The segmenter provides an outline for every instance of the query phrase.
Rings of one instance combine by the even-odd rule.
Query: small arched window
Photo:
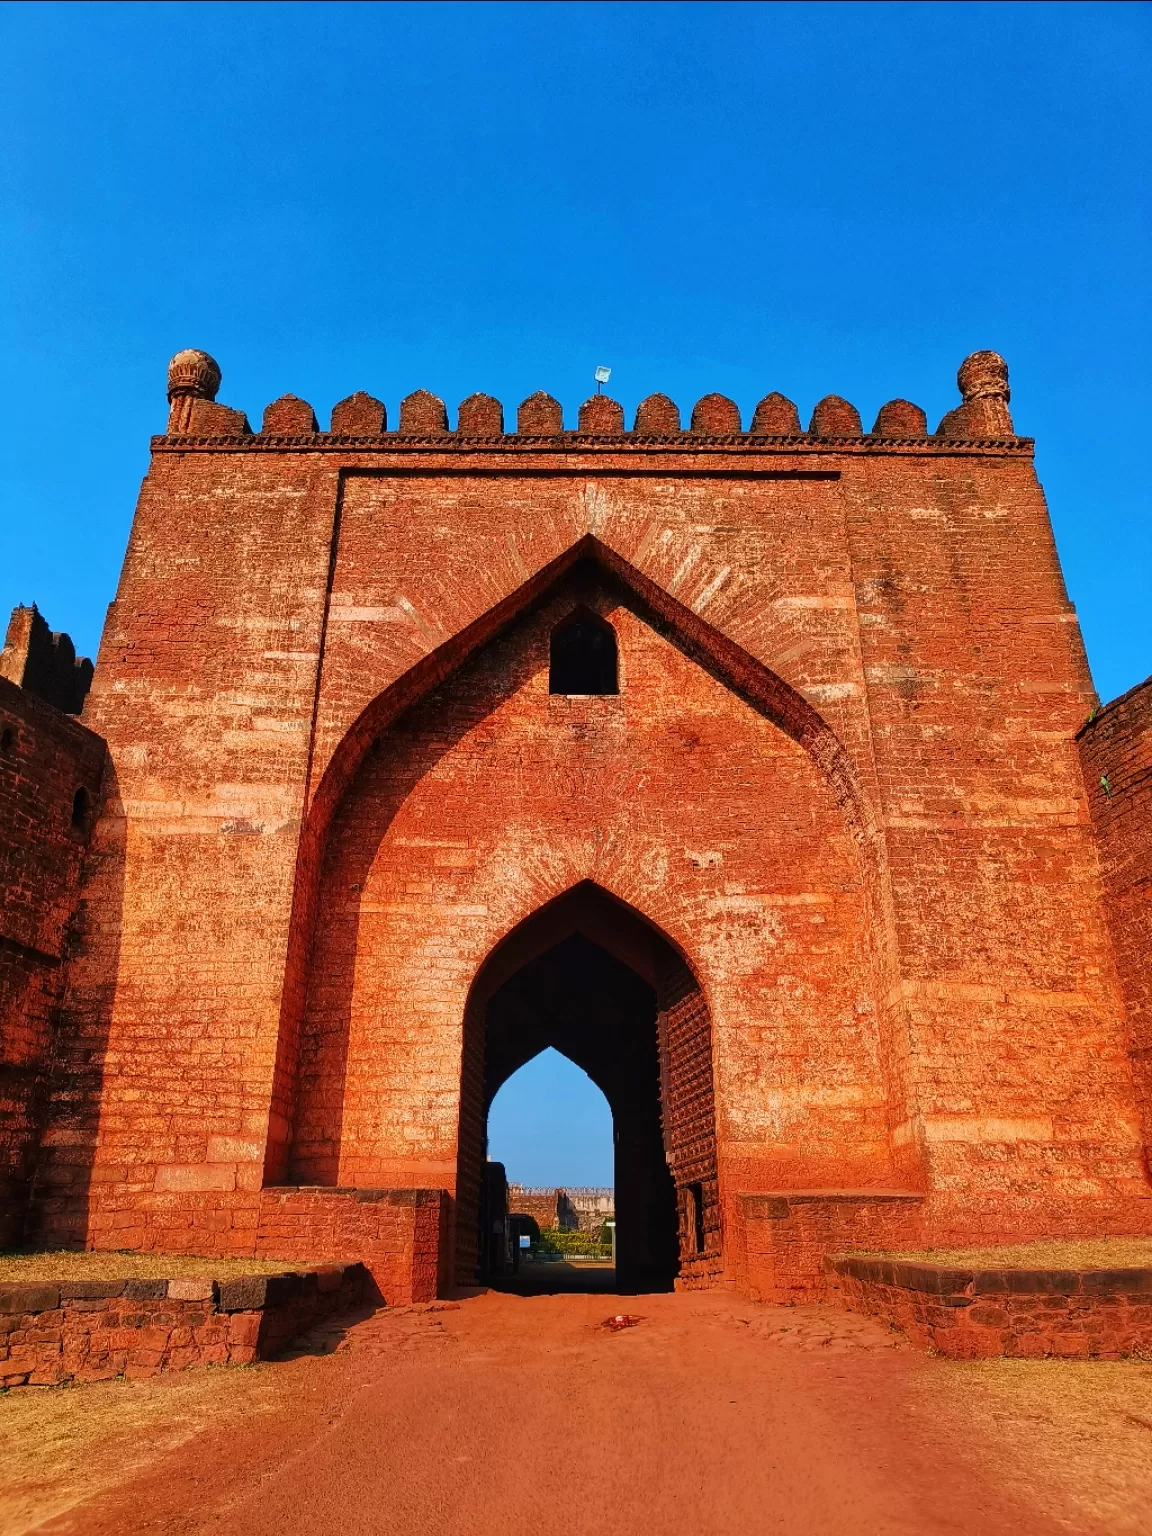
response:
[[[565,695],[614,695],[618,693],[618,661],[616,635],[612,626],[589,610],[581,608],[577,610],[552,631],[550,643],[549,693]]]
[[[4,727],[0,732],[0,755],[6,756],[10,754],[14,746],[15,738],[13,729],[9,727]]]
[[[87,790],[82,787],[76,790],[73,800],[71,823],[74,830],[85,833],[88,829],[91,806],[91,799]]]

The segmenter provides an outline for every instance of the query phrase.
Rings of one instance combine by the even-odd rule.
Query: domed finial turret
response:
[[[957,378],[963,403],[946,414],[937,429],[938,435],[956,439],[980,440],[1005,438],[1015,435],[1009,408],[1010,393],[1007,363],[996,351],[982,350],[970,354],[959,367]]]
[[[1006,402],[1010,400],[1010,393],[1007,364],[1002,356],[994,351],[985,350],[975,352],[967,357],[958,370],[957,381],[965,404],[980,399],[1000,399]]]
[[[206,352],[195,349],[187,349],[179,352],[173,357],[168,366],[168,398],[171,403],[178,395],[214,401],[221,382],[221,370],[215,360]]]
[[[221,370],[213,358],[205,352],[197,349],[186,349],[177,353],[169,363],[167,396],[170,404],[168,433],[180,433],[189,430],[192,412],[192,402],[196,400],[214,401],[221,382]]]

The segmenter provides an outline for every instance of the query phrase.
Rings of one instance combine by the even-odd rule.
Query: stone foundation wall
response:
[[[1152,1357],[1152,1269],[1065,1271],[957,1268],[851,1256],[831,1257],[825,1262],[829,1298],[854,1311],[882,1318],[901,1329],[913,1342],[952,1358],[973,1359],[999,1356],[1115,1359],[1134,1354]]]
[[[736,1286],[751,1299],[779,1304],[820,1299],[826,1291],[825,1256],[845,1247],[884,1248],[914,1246],[920,1234],[924,1197],[914,1192],[868,1190],[860,1191],[782,1191],[738,1196],[739,1217],[733,1245],[732,1266]]]
[[[1128,1015],[1134,1076],[1143,1118],[1146,1158],[1152,1145],[1152,939],[1152,677],[1106,706],[1081,730],[1077,738],[1094,830],[1097,838],[1105,910]]]
[[[100,1381],[122,1375],[134,1379],[203,1364],[243,1364],[274,1355],[317,1320],[345,1310],[367,1297],[373,1287],[363,1266],[354,1264],[293,1273],[248,1276],[226,1281],[196,1278],[137,1280],[42,1282],[0,1285],[0,1387]]]
[[[80,865],[88,840],[105,760],[104,742],[77,721],[0,674],[0,1247],[20,1241],[38,1141],[47,1109],[47,1073],[63,986],[64,958],[76,905]]]
[[[255,1257],[293,1259],[322,1254],[334,1260],[358,1260],[363,1264],[387,1304],[433,1300],[450,1271],[448,1249],[448,1198],[440,1189],[390,1190],[284,1187],[261,1191]]]

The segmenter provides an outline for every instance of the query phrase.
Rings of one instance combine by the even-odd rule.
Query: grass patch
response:
[[[227,1279],[245,1275],[276,1273],[309,1268],[322,1261],[277,1260],[113,1251],[87,1252],[62,1249],[58,1251],[0,1253],[0,1283],[19,1283],[88,1280],[196,1278]]]
[[[1035,1361],[995,1359],[977,1362],[934,1361],[917,1375],[914,1390],[921,1410],[946,1423],[958,1442],[964,1444],[996,1482],[1026,1485],[1039,1505],[1057,1520],[1057,1529],[1114,1536],[1148,1536],[1152,1506],[1152,1367],[1144,1362]],[[1069,1509],[1077,1513],[1069,1524]]]
[[[1010,1269],[1051,1269],[1068,1270],[1152,1267],[1152,1237],[1115,1238],[1092,1239],[1046,1239],[1000,1246],[993,1245],[923,1250],[887,1251],[861,1255],[910,1262],[919,1262],[950,1266]]]
[[[276,1372],[262,1365],[250,1371],[211,1368],[135,1382],[118,1380],[73,1387],[29,1388],[0,1395],[0,1530],[7,1536],[22,1536],[107,1488],[112,1487],[221,1420],[245,1419],[278,1405],[281,1400]]]

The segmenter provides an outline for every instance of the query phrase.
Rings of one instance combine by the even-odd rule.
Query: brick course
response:
[[[998,1356],[1115,1359],[1130,1355],[1152,1356],[1152,1270],[1135,1268],[1106,1271],[1038,1271],[958,1268],[849,1255],[826,1258],[827,1295],[850,1309],[886,1319],[906,1333],[914,1342],[953,1359],[977,1359]]]
[[[85,727],[27,689],[0,676],[0,1247],[18,1241],[44,1117],[53,1033],[62,992],[63,968],[75,907],[80,864],[95,813],[105,755],[103,742]]]
[[[354,1264],[273,1275],[257,1275],[224,1282],[199,1279],[0,1284],[0,1387],[93,1382],[122,1376],[132,1380],[203,1364],[247,1364],[276,1354],[320,1318],[343,1312],[372,1294],[364,1267]]]
[[[1145,1145],[1152,1151],[1152,682],[1151,678],[1096,713],[1077,736],[1088,799],[1099,850],[1104,903],[1127,1012],[1137,1096],[1142,1109]]]
[[[1152,1229],[1152,1203],[1129,1061],[1129,1026],[1100,899],[1093,828],[1074,738],[1094,698],[1027,440],[1012,435],[1003,362],[978,353],[946,435],[922,435],[915,407],[892,401],[866,436],[853,407],[829,395],[803,435],[786,400],[769,395],[747,435],[731,401],[706,395],[683,432],[673,403],[652,401],[630,435],[605,397],[568,433],[557,402],[538,394],[519,407],[517,434],[497,435],[496,401],[460,413],[490,436],[451,432],[441,401],[417,390],[388,434],[378,402],[352,395],[326,435],[294,396],[273,403],[257,436],[211,400],[210,369],[191,367],[145,482],[84,719],[109,743],[107,791],[86,867],[82,918],[57,1040],[58,1073],[37,1183],[35,1232],[55,1240],[251,1252],[290,1180],[343,1190],[439,1191],[440,1284],[476,1239],[453,1204],[460,1178],[478,1188],[481,1145],[461,1125],[482,1125],[485,1022],[470,1000],[474,979],[511,932],[584,883],[624,905],[683,961],[709,1025],[685,1045],[685,1155],[706,1202],[706,1280],[746,1265],[747,1193],[908,1194],[923,1243]],[[621,686],[613,697],[548,694],[548,634],[579,603],[617,630]],[[697,1154],[714,1145],[714,1178]]]

